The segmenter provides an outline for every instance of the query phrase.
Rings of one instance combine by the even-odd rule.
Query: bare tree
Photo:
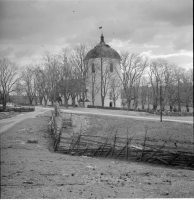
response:
[[[164,92],[165,96],[164,94],[165,102],[163,103],[168,103],[170,110],[171,111],[172,111],[174,106],[177,101],[177,90],[175,76],[175,71],[177,66],[176,66],[173,64],[169,64],[165,66],[167,67],[166,68],[164,72],[164,80],[165,78],[164,82],[165,82]]]
[[[180,67],[177,67],[175,71],[175,76],[177,88],[177,93],[176,95],[178,107],[178,112],[181,112],[181,105],[183,101],[182,94],[183,93],[182,88],[183,90],[182,83],[181,84],[184,72],[184,69]]]
[[[24,88],[23,90],[23,85],[21,84],[21,80],[17,82],[15,86],[15,92],[14,90],[15,95],[13,97],[13,102],[17,104],[22,104],[26,103],[26,98],[24,90],[23,92]],[[21,75],[20,76],[21,78]]]
[[[45,53],[42,60],[43,60],[44,69],[44,73],[46,80],[46,85],[48,98],[51,100],[52,106],[57,99],[59,91],[59,86],[58,88],[60,77],[60,71],[59,69],[60,65],[59,60],[59,56],[57,55],[50,54],[49,52],[45,52]]]
[[[74,91],[73,84],[71,80],[73,79],[73,68],[71,64],[71,61],[72,57],[70,49],[66,48],[64,48],[60,54],[59,56],[60,62],[60,66],[59,71],[60,69],[60,75],[59,84],[60,92],[64,98],[65,102],[66,109],[67,107],[68,109],[68,101],[71,95],[73,96]]]
[[[135,82],[133,87],[132,90],[133,95],[134,99],[133,101],[134,103],[133,108],[134,106],[134,110],[136,110],[138,106],[139,102],[139,94],[140,82],[141,78],[140,78],[135,81],[137,82]]]
[[[144,72],[145,68],[148,66],[148,62],[147,59],[143,59],[140,55],[136,54],[131,54],[128,52],[124,52],[122,53],[121,54],[121,70],[122,74],[121,74],[118,72],[119,79],[120,78],[123,89],[127,103],[128,109],[130,109],[131,103],[131,101],[135,99],[133,92],[133,89],[138,80],[140,80],[141,77]]]
[[[109,99],[112,99],[114,104],[114,107],[116,107],[116,102],[121,94],[121,84],[120,80],[116,77],[112,77],[114,78],[111,78],[110,83],[110,94],[111,98]]]
[[[36,86],[35,75],[33,65],[27,65],[29,66],[24,66],[23,70],[22,71],[21,76],[20,83],[22,87],[22,90],[28,98],[30,106],[31,105],[32,105],[34,98],[35,100],[36,92]]]
[[[191,70],[187,71],[185,71],[182,75],[182,100],[186,108],[186,111],[189,112],[189,106],[191,105],[193,94],[193,71]]]
[[[151,61],[150,65],[150,69],[148,73],[150,78],[150,82],[152,87],[152,94],[153,110],[156,110],[159,102],[159,100],[164,101],[164,97],[165,91],[164,92],[165,86],[165,73],[168,63],[167,61],[159,58],[160,59],[155,59]],[[160,93],[163,93],[162,97],[160,97]],[[161,90],[163,91],[160,91]]]
[[[37,96],[38,96],[40,104],[42,105],[42,102],[44,98],[44,106],[48,105],[47,104],[48,98],[49,94],[48,96],[47,80],[44,68],[41,66],[44,66],[40,63],[36,65],[34,70],[36,81]]]
[[[14,91],[14,87],[16,84],[18,80],[18,67],[12,62],[8,59],[7,58],[3,58],[1,59],[0,60],[0,94],[3,104],[3,110],[7,109],[6,108],[7,100],[10,93]]]
[[[86,55],[91,48],[93,46],[90,44],[79,44],[75,46],[74,45],[73,52],[72,50],[71,55],[72,53],[70,61],[71,65],[72,66],[74,70],[74,74],[80,82],[80,90],[79,94],[80,98],[83,102],[83,106],[85,107],[86,93],[86,88],[88,84],[88,66],[88,61],[84,61],[84,59],[86,56]]]
[[[189,75],[189,80],[191,89],[190,94],[190,106],[194,107],[193,106],[193,69],[189,69],[187,72]]]
[[[72,106],[75,107],[75,103],[76,97],[78,97],[79,94],[82,89],[81,86],[83,86],[83,84],[80,85],[80,84],[82,81],[75,77],[73,78],[71,78],[69,85],[70,90],[69,93],[71,97],[72,101]]]
[[[108,58],[101,58],[101,64],[98,65],[98,67],[100,71],[101,83],[100,81],[101,85],[101,97],[102,107],[104,107],[104,104],[107,93],[110,88],[110,86],[112,74],[110,70],[110,66],[111,60]]]
[[[149,70],[150,81],[152,88],[152,100],[153,110],[156,110],[158,105],[159,97],[159,85],[160,81],[159,76],[157,72],[157,63],[153,61],[152,61],[150,65],[150,72]]]
[[[141,81],[140,85],[141,83],[140,87],[141,85],[140,89],[140,93],[141,105],[143,110],[145,109],[145,105],[147,101],[149,105],[149,81],[147,77],[145,76],[144,75],[141,79]]]

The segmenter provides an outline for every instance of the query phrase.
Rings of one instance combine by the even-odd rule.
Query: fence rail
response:
[[[176,166],[194,168],[194,154],[192,151],[192,143],[188,143],[186,147],[182,148],[181,143],[176,142],[170,139],[166,140],[160,140],[159,142],[155,139],[147,137],[147,129],[145,129],[145,135],[144,139],[140,139],[134,138],[135,134],[131,137],[128,136],[128,130],[126,136],[127,137],[118,137],[116,132],[113,136],[105,137],[106,136],[89,135],[81,134],[67,135],[66,133],[68,129],[72,129],[72,117],[64,119],[59,113],[57,117],[53,111],[50,123],[50,128],[51,134],[53,138],[54,144],[54,151],[61,153],[81,156],[104,157],[125,160],[134,161],[145,162]]]

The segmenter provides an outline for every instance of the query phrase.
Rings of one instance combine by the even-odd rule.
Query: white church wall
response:
[[[90,101],[90,105],[92,105],[92,78],[94,81],[94,75],[96,80],[95,83],[95,84],[100,86],[101,84],[101,58],[97,58],[95,59],[90,59],[88,63],[89,67],[88,72],[89,73],[88,80],[88,87],[87,85],[88,93],[88,98]],[[111,77],[112,78],[114,78],[120,81],[118,74],[120,74],[120,65],[119,60],[115,59],[106,58],[102,58],[102,64],[103,74],[107,73],[106,72],[106,70],[110,70],[110,63],[113,63],[113,72],[108,71],[107,76],[110,82]],[[94,105],[97,106],[102,106],[101,95],[101,91],[100,88],[98,92],[95,96],[95,100]],[[110,102],[112,102],[112,106],[114,106],[114,104],[113,100],[110,100],[110,88],[107,92],[104,103],[104,106],[110,106]],[[121,99],[120,95],[118,99],[116,102],[116,107],[121,107]],[[92,62],[94,65],[95,69],[95,73],[92,73]]]

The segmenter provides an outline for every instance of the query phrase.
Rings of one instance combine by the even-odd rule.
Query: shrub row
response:
[[[65,104],[60,104],[62,105],[58,105],[61,107],[65,107]],[[73,105],[72,104],[68,104],[68,107],[73,107]],[[53,105],[48,105],[45,107],[53,107]],[[78,107],[78,105],[76,103],[74,107]]]
[[[91,108],[103,109],[114,110],[118,110],[131,111],[142,112],[146,112],[151,114],[160,115],[160,110],[155,111],[151,109],[141,109],[139,108],[135,110],[133,109],[129,109],[129,110],[126,108],[110,107],[105,107],[107,106],[101,107],[103,106],[97,106],[89,105],[86,107]],[[193,116],[193,112],[171,112],[166,110],[162,112],[164,116]]]
[[[35,107],[11,107],[13,108],[7,107],[9,108],[5,108],[7,109],[3,112],[8,112],[12,111],[17,112],[30,112],[35,111]],[[4,111],[2,110],[4,109],[0,108],[0,112]]]
[[[33,107],[17,107],[13,108],[13,111],[18,112],[31,112],[35,111],[35,108]]]
[[[105,107],[99,106],[88,105],[87,107],[90,108],[105,109],[112,110],[123,110],[128,111],[128,109],[124,108],[115,107],[111,107],[103,106]],[[129,109],[129,111],[133,111],[133,109]]]
[[[184,112],[186,111],[182,112],[177,112],[163,111],[162,114],[164,116],[193,116],[193,112]],[[157,115],[160,115],[160,111],[149,111],[149,113]]]

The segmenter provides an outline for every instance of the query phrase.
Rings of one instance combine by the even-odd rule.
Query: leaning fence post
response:
[[[54,133],[56,139],[57,132],[57,128],[56,117],[54,115]]]
[[[128,158],[128,126],[127,128],[127,135],[126,148],[126,161]]]
[[[140,159],[141,162],[142,160],[143,155],[145,148],[146,139],[147,133],[147,126],[145,124],[145,135],[144,140],[143,147]]]
[[[111,157],[113,157],[115,147],[116,143],[116,139],[117,131],[116,129],[115,138],[114,136],[114,141],[111,154]]]
[[[100,157],[101,155],[102,154],[105,147],[108,141],[108,137],[107,137],[104,144],[103,145],[103,146],[99,155]]]
[[[81,134],[82,133],[80,133],[77,143],[76,154],[78,150],[78,147],[80,147]]]
[[[152,155],[145,160],[145,162],[149,160],[149,159],[154,157],[156,154],[157,153],[163,148],[164,148],[166,143],[167,143],[167,140],[166,140],[161,147],[156,150]]]
[[[58,136],[55,141],[54,147],[54,151],[57,151],[58,145],[60,141],[60,137],[62,133],[60,129],[60,132]]]
[[[101,149],[102,145],[100,145],[93,154],[92,157],[96,155],[99,150]]]
[[[80,135],[79,135],[75,143],[74,143],[72,148],[71,149],[71,150],[75,149],[73,148],[76,147],[77,143],[78,145]]]

